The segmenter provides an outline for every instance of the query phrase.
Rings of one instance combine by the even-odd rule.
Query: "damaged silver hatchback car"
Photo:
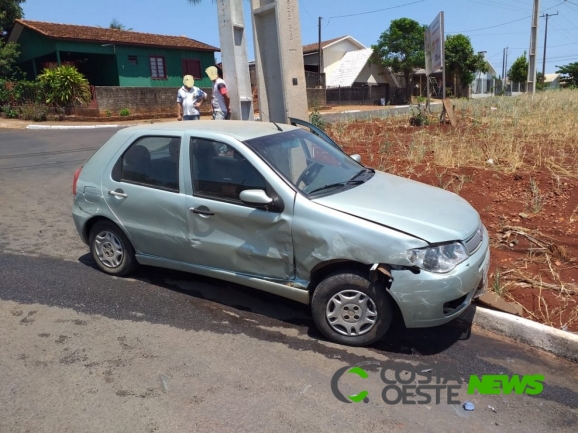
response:
[[[312,125],[293,119],[294,126],[262,122],[216,121],[173,122],[119,129],[73,176],[73,218],[80,236],[88,245],[98,267],[110,275],[128,275],[140,264],[185,271],[241,284],[311,305],[312,316],[318,328],[330,341],[357,346],[370,344],[382,338],[390,326],[396,308],[408,328],[429,327],[446,323],[459,315],[485,288],[489,263],[489,236],[476,211],[463,199],[448,191],[361,166],[358,156],[349,157],[332,140]]]

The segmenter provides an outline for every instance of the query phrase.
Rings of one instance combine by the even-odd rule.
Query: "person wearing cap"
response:
[[[208,95],[199,88],[194,86],[194,78],[190,75],[185,75],[183,79],[183,86],[178,90],[177,97],[177,117],[179,121],[184,120],[199,120],[200,116],[199,108],[202,102]]]
[[[210,80],[213,82],[213,91],[212,99],[213,119],[216,120],[225,120],[229,118],[230,110],[230,100],[225,81],[219,77],[217,68],[214,66],[210,66],[205,71]]]

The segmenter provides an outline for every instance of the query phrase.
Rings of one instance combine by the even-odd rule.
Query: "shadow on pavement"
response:
[[[244,286],[220,280],[184,272],[146,266],[142,266],[131,278],[155,285],[196,299],[226,306],[242,316],[252,312],[251,320],[263,321],[254,315],[278,321],[273,324],[264,319],[262,325],[297,329],[314,340],[328,341],[317,329],[310,315],[310,306]],[[412,356],[419,355],[424,356],[433,355],[443,352],[461,340],[467,340],[471,333],[471,322],[455,320],[445,325],[431,328],[421,328],[407,329],[398,312],[390,329],[382,340],[369,347],[378,351]],[[85,254],[78,259],[81,264],[99,270],[90,254]]]

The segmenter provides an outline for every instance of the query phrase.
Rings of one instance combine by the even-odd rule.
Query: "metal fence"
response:
[[[517,83],[509,82],[505,84],[500,80],[495,80],[495,84],[494,95],[509,95],[526,92],[527,83]]]
[[[325,73],[320,73],[308,71],[305,71],[306,87],[307,89],[316,88],[326,88]]]

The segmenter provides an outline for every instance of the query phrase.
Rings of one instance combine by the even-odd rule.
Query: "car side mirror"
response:
[[[358,154],[354,154],[349,156],[354,160],[359,163],[361,163],[361,156]]]
[[[240,193],[239,197],[242,202],[253,205],[269,205],[273,203],[273,199],[267,195],[267,194],[264,190],[256,189],[251,189],[249,190],[245,190]]]

